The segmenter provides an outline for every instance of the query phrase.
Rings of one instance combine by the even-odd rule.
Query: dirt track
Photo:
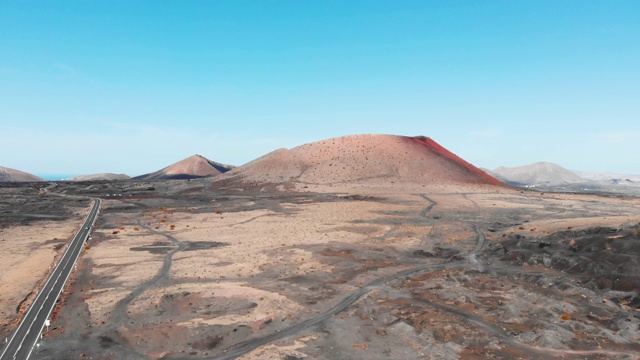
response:
[[[504,194],[466,189],[457,193],[373,193],[364,189],[351,194],[315,193],[285,193],[255,190],[206,192],[189,190],[200,186],[199,182],[184,183],[177,194],[162,189],[160,184],[133,184],[139,195],[107,201],[97,230],[52,329],[45,338],[38,359],[71,358],[137,359],[142,358],[292,359],[479,358],[593,358],[634,359],[640,355],[638,305],[639,204],[637,200],[514,192]],[[94,185],[94,191],[116,192],[112,189]],[[584,224],[604,224],[600,231]],[[62,185],[56,191],[74,192]]]

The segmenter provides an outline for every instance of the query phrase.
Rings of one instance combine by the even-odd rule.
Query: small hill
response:
[[[452,153],[427,137],[411,137],[392,135],[378,135],[364,134],[328,139],[299,146],[289,150],[279,149],[240,167],[216,179],[220,180],[233,179],[247,183],[260,183],[283,184],[289,183],[332,184],[351,182],[365,182],[388,183],[400,182],[424,184],[461,183],[489,184],[503,186],[504,184]]]
[[[34,175],[18,170],[0,166],[0,182],[35,182],[44,181],[44,179]]]
[[[81,175],[72,177],[66,180],[71,181],[89,181],[110,180],[127,180],[131,177],[125,174],[103,173],[99,173],[101,174]]]
[[[556,186],[584,182],[584,179],[572,172],[556,164],[547,162],[538,162],[532,164],[516,167],[499,167],[493,170],[492,174],[499,179],[508,183],[519,185],[534,186]]]
[[[234,166],[217,163],[198,155],[194,155],[164,168],[155,172],[138,176],[133,178],[137,180],[160,180],[183,179],[191,179],[215,176],[226,172],[234,168]]]

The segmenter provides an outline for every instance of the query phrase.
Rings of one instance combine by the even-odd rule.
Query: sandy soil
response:
[[[479,186],[426,186],[410,184],[305,185],[308,193],[282,192],[265,186],[211,191],[204,183],[176,183],[179,193],[154,193],[106,201],[88,251],[84,253],[68,294],[35,359],[73,358],[126,359],[240,358],[245,359],[439,359],[588,358],[635,359],[640,357],[640,299],[638,295],[640,199],[528,192]]]
[[[23,185],[6,185],[0,191],[2,198],[0,221],[0,251],[3,255],[3,260],[0,264],[0,336],[5,338],[21,319],[21,314],[29,305],[46,276],[54,265],[81,224],[85,210],[83,201],[44,195],[39,189],[41,185],[27,184]]]
[[[76,221],[68,222],[42,222],[35,226],[18,226],[0,229],[0,253],[5,254],[0,265],[0,317],[0,323],[5,324],[16,322],[18,317],[16,304],[20,304],[36,287],[49,271],[54,262],[55,257],[70,239],[78,228],[80,223]]]

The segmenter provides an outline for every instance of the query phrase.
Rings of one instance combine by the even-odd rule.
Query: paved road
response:
[[[59,297],[72,271],[94,224],[100,205],[100,200],[95,198],[93,207],[82,226],[70,244],[47,281],[36,297],[34,301],[8,343],[4,347],[0,360],[27,360],[34,349],[47,320],[52,312]]]

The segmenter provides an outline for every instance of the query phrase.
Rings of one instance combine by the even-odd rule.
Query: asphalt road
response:
[[[8,343],[4,347],[0,360],[27,360],[34,349],[47,320],[52,312],[61,293],[72,271],[95,222],[100,205],[100,200],[95,198],[93,207],[82,226],[70,244],[47,281],[36,297],[34,301]]]

